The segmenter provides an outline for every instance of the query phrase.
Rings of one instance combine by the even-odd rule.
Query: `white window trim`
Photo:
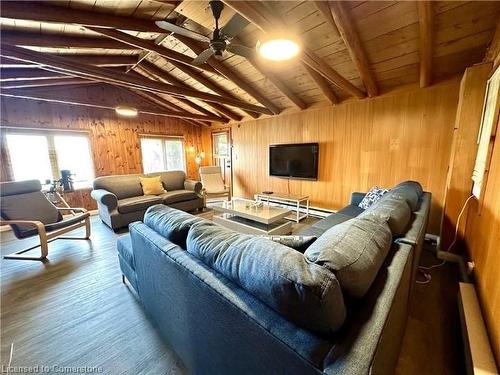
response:
[[[6,127],[2,126],[0,131],[6,135],[10,134],[15,135],[34,135],[46,137],[48,148],[47,150],[52,172],[52,179],[57,180],[61,178],[55,147],[54,137],[58,135],[69,136],[67,135],[86,136],[89,143],[88,154],[91,165],[93,178],[95,178],[95,167],[92,152],[92,145],[89,131],[81,130],[50,129],[19,128],[17,127]],[[78,183],[74,190],[92,188],[92,180],[84,182],[87,184],[81,186]],[[41,183],[45,186],[45,181]]]

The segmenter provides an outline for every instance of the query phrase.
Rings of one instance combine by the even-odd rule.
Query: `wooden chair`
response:
[[[83,208],[59,208],[53,205],[41,191],[42,187],[38,180],[30,180],[15,182],[0,183],[0,204],[1,216],[0,225],[10,225],[16,237],[22,239],[38,235],[40,244],[4,256],[5,259],[44,260],[48,254],[48,243],[57,239],[79,239],[88,240],[90,236],[90,214]],[[81,227],[85,227],[85,237],[63,237],[62,235]],[[42,248],[40,256],[28,256],[23,254],[38,247]],[[63,218],[61,212],[70,212],[70,216]]]
[[[205,198],[225,198],[230,199],[230,191],[229,186],[225,185],[222,177],[221,168],[218,166],[206,166],[199,169],[200,177],[203,187],[202,191]]]

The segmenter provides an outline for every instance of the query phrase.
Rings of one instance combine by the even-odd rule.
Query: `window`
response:
[[[184,143],[183,138],[175,137],[153,137],[145,136],[141,138],[141,147],[144,173],[148,173],[155,172],[173,170],[186,170],[185,163]]]
[[[61,176],[61,170],[69,170],[72,175],[73,184],[74,188],[89,187],[94,177],[94,173],[88,136],[84,134],[60,133],[49,131],[44,132],[15,130],[6,130],[5,136],[14,180],[38,179],[43,185],[48,180],[59,180]]]
[[[492,142],[493,137],[495,136],[499,113],[500,99],[500,68],[499,67],[489,80],[487,84],[484,106],[478,138],[478,149],[472,177],[473,182],[473,195],[479,199],[483,189],[491,156]]]

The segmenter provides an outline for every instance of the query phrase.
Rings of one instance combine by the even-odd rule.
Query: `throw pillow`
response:
[[[366,209],[368,208],[381,199],[383,195],[387,193],[390,190],[380,188],[376,186],[370,189],[358,206],[361,208]]]
[[[268,236],[264,235],[263,237],[291,248],[303,253],[317,238],[316,236],[310,236],[288,235],[278,235],[274,236],[272,235]]]
[[[166,193],[166,191],[163,187],[160,176],[156,176],[154,177],[140,177],[140,180],[144,195],[158,195]]]

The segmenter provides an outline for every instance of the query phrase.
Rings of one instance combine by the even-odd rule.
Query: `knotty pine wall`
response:
[[[142,158],[139,138],[139,134],[151,134],[185,136],[187,172],[189,178],[197,178],[198,174],[193,153],[189,151],[187,146],[201,147],[201,133],[199,128],[185,123],[180,120],[159,116],[140,115],[135,118],[129,119],[117,116],[113,111],[21,99],[2,97],[1,104],[1,127],[65,130],[75,130],[88,132],[90,140],[96,176],[135,173],[142,173]],[[64,196],[72,206],[82,206],[88,209],[96,209],[96,204],[90,196],[90,189],[83,189]],[[2,159],[2,180],[8,180],[8,174],[5,170],[5,164]]]
[[[278,192],[287,192],[287,180],[268,176],[268,145],[283,143],[320,142],[319,181],[290,180],[290,193],[311,195],[311,205],[329,209],[338,209],[347,204],[353,191],[366,191],[374,185],[390,187],[403,180],[412,179],[421,182],[425,190],[433,192],[433,202],[429,230],[433,233],[439,233],[445,186],[459,91],[459,79],[454,79],[423,89],[414,87],[402,89],[373,99],[355,100],[337,105],[291,113],[263,119],[246,121],[232,125],[233,151],[233,196],[252,197],[255,192],[266,190]],[[205,148],[212,130],[203,130]]]

